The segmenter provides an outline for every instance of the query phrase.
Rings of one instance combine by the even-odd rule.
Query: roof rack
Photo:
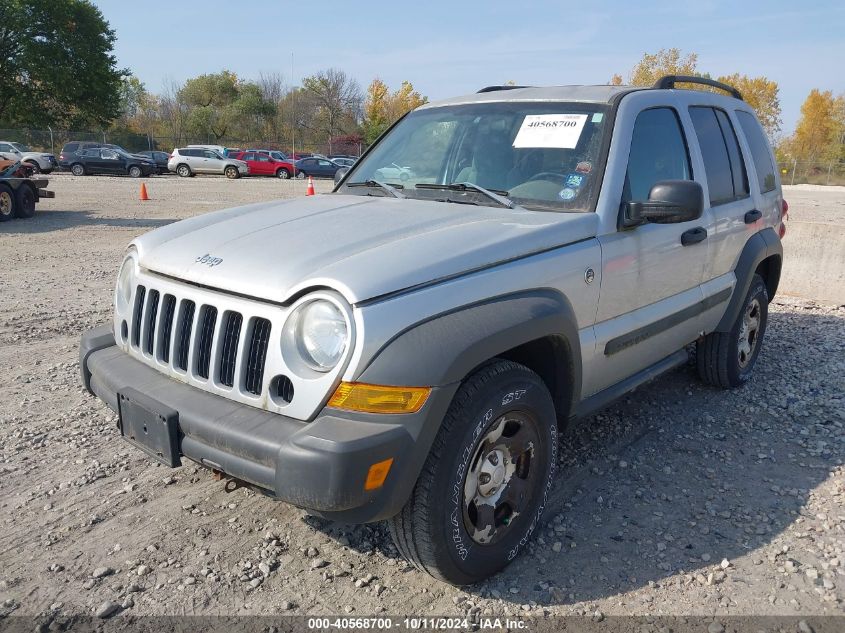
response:
[[[737,99],[743,100],[741,93],[733,86],[704,77],[683,75],[667,75],[660,78],[653,86],[654,89],[670,89],[674,88],[676,83],[688,83],[705,85],[717,88],[727,92]]]
[[[507,85],[491,85],[483,88],[477,91],[478,94],[482,93],[506,90],[526,88],[529,86]]]

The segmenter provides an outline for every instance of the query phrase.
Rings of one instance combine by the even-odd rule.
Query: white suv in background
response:
[[[59,165],[54,155],[49,153],[31,151],[27,146],[20,143],[5,141],[0,141],[0,158],[4,158],[10,160],[19,160],[33,167],[36,173],[43,173],[48,174]]]
[[[248,166],[246,162],[230,158],[224,158],[219,152],[208,149],[187,147],[189,148],[174,149],[168,162],[168,169],[182,177],[188,177],[198,174],[221,174],[232,180],[248,174]]]

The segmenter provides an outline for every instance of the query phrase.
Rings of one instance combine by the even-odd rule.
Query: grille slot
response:
[[[232,388],[234,382],[236,359],[242,324],[243,319],[241,314],[236,312],[227,312],[225,315],[225,323],[222,333],[222,348],[218,376],[219,383]]]
[[[142,320],[144,303],[146,292],[145,286],[139,285],[136,289],[136,293],[133,316],[132,339],[132,345],[136,347],[140,346]]]
[[[217,307],[205,305],[203,309],[199,327],[197,343],[197,356],[195,372],[200,377],[208,380],[211,357],[211,351],[215,327],[217,319]]]
[[[159,305],[160,295],[157,290],[151,289],[149,293],[149,300],[146,312],[145,348],[147,354],[152,355],[154,349],[155,335],[155,328]]]
[[[160,339],[161,343],[160,348],[160,360],[168,364],[170,360],[171,335],[176,304],[176,300],[173,295],[167,294],[164,297]]]
[[[182,301],[181,316],[179,331],[178,346],[176,350],[176,366],[184,371],[187,371],[188,365],[191,335],[192,333],[195,310],[195,302],[188,300]]]
[[[262,318],[254,318],[248,349],[244,388],[248,392],[255,395],[261,395],[264,369],[271,328],[271,324],[269,320]]]

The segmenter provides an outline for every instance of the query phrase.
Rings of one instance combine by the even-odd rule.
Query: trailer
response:
[[[44,178],[32,178],[23,176],[16,164],[0,170],[0,222],[13,218],[30,218],[35,214],[37,202],[43,198],[55,198],[55,192],[44,189],[48,184],[48,180]]]

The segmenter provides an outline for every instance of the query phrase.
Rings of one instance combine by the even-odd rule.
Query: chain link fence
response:
[[[786,185],[801,184],[836,185],[845,185],[845,162],[812,162],[791,161],[779,163],[782,183]]]
[[[354,142],[316,143],[302,143],[295,137],[287,140],[249,139],[181,136],[177,138],[169,136],[159,136],[119,130],[63,130],[55,129],[39,130],[22,128],[16,129],[0,129],[0,141],[14,142],[23,144],[33,151],[49,152],[58,155],[64,145],[71,141],[88,141],[118,145],[130,152],[153,150],[170,152],[175,148],[193,144],[216,145],[239,149],[264,149],[279,150],[288,153],[336,154],[360,156],[366,147],[362,144]]]

